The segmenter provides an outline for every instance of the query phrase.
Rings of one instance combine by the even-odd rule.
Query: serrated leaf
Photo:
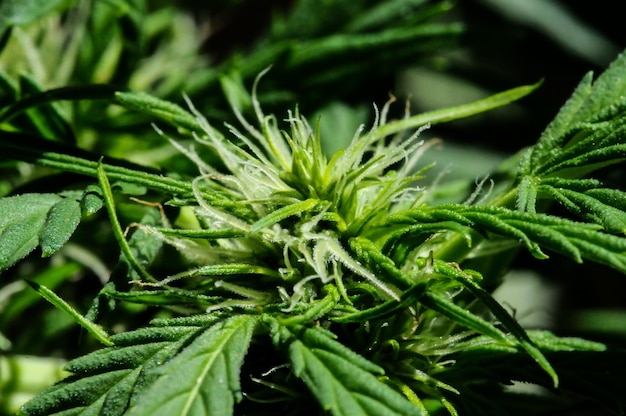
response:
[[[576,115],[576,120],[585,121],[593,119],[597,113],[609,107],[624,96],[626,93],[626,79],[624,75],[626,72],[626,53],[621,53],[611,64],[598,78],[593,85],[593,89]]]
[[[382,373],[382,369],[350,350],[330,337],[326,332],[317,328],[279,327],[281,344],[287,346],[295,375],[302,378],[320,403],[321,407],[335,416],[365,416],[376,415],[419,416],[424,414],[420,409],[386,384],[380,381],[376,376]]]
[[[42,416],[74,414],[83,416],[88,415],[124,415],[132,399],[140,394],[156,380],[151,371],[159,367],[179,351],[182,346],[203,328],[196,326],[147,328],[114,335],[111,339],[115,341],[116,346],[104,348],[71,361],[67,365],[67,369],[76,374],[40,393],[22,407],[21,414],[31,416]]]
[[[71,377],[45,390],[33,399],[25,404],[20,410],[20,415],[31,416],[51,416],[59,414],[66,411],[73,410],[73,414],[82,414],[83,410],[88,409],[90,405],[98,406],[100,401],[106,394],[110,388],[123,380],[132,370],[124,369],[94,375],[90,377],[80,378]]]
[[[174,415],[180,416],[191,415],[196,416],[209,415],[213,416],[232,415],[235,400],[239,400],[241,395],[239,380],[239,371],[248,348],[254,328],[258,321],[258,317],[242,315],[229,318],[212,326],[196,337],[194,341],[169,362],[154,370],[154,375],[159,378],[142,394],[128,412],[128,416],[161,415],[165,416]]]
[[[420,224],[437,221],[441,218],[448,220],[454,219],[473,230],[484,233],[491,233],[524,243],[531,253],[539,258],[547,258],[540,248],[548,249],[567,256],[578,262],[586,259],[602,263],[622,271],[626,271],[626,239],[600,231],[600,225],[573,221],[546,214],[522,212],[500,207],[443,204],[435,207],[424,207],[403,212],[389,217],[388,221],[392,224],[399,223],[405,224],[413,221]]]
[[[446,317],[463,326],[472,329],[478,333],[486,335],[505,344],[509,343],[506,334],[497,328],[491,323],[466,309],[457,305],[445,297],[432,292],[425,292],[420,301],[429,308],[434,310]]]
[[[613,405],[615,410],[623,408],[626,403],[621,393],[625,387],[622,368],[618,363],[624,362],[625,356],[624,351],[608,349],[605,345],[576,338],[561,338],[547,331],[528,331],[531,340],[546,356],[553,365],[561,381],[561,388],[565,391],[573,392],[578,396],[592,398],[608,407]],[[456,361],[455,365],[448,368],[439,376],[445,379],[457,379],[461,377],[469,386],[474,381],[478,383],[485,380],[509,383],[513,380],[531,383],[550,387],[548,380],[535,370],[532,366],[528,366],[528,361],[520,351],[500,345],[483,337],[477,337],[458,345],[457,351],[446,358]]]
[[[623,116],[626,105],[624,94],[626,87],[624,80],[626,72],[626,53],[622,53],[598,79],[592,83],[593,74],[589,73],[584,77],[572,96],[565,104],[556,117],[543,132],[539,141],[530,151],[531,155],[523,160],[520,167],[521,173],[526,175],[541,172],[544,176],[551,172],[568,170],[568,177],[579,177],[591,171],[613,163],[617,163],[626,157],[626,152],[621,144],[623,131],[615,136],[614,132],[623,130]],[[605,140],[613,134],[612,141]]]
[[[47,215],[44,223],[39,235],[39,238],[43,256],[47,257],[53,254],[63,246],[69,239],[74,232],[80,221],[81,217],[81,208],[79,202],[70,198],[65,198],[52,206]]]
[[[539,170],[542,175],[554,174],[558,173],[563,176],[572,176],[572,171],[577,177],[603,167],[618,163],[626,160],[626,144],[621,143],[597,148],[591,142],[591,148],[585,149],[579,154],[565,154],[557,158],[563,160],[551,160],[544,169]]]
[[[555,143],[559,138],[563,137],[564,133],[570,129],[572,124],[576,121],[576,117],[588,96],[592,90],[593,73],[589,72],[582,79],[571,96],[560,109],[557,115],[546,128],[542,134],[536,146],[536,152],[539,153],[545,148],[553,147],[562,143]],[[536,160],[532,161],[536,164]]]
[[[530,176],[524,176],[517,188],[516,208],[520,211],[533,213],[536,212],[535,208],[537,197],[537,185],[534,179]]]
[[[23,258],[36,248],[39,243],[39,236],[50,209],[63,198],[55,194],[25,194],[11,197],[0,198],[0,241],[0,271],[5,270]]]
[[[564,188],[558,188],[550,186],[543,186],[540,188],[549,193],[558,201],[571,211],[585,218],[593,220],[602,226],[607,232],[620,233],[626,233],[626,212],[611,205],[605,203],[604,200],[608,200],[614,203],[620,204],[625,195],[622,191],[605,189],[606,192],[580,192]],[[603,199],[597,199],[596,195]]]

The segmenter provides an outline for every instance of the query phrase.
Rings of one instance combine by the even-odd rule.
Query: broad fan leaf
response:
[[[626,53],[622,53],[602,75],[593,83],[593,73],[588,73],[582,80],[571,97],[564,105],[555,118],[543,132],[537,144],[531,148],[523,159],[520,168],[521,177],[528,175],[545,175],[558,173],[578,177],[607,165],[617,163],[626,159],[626,148],[623,143],[626,108],[626,100],[624,96],[626,89]]]
[[[497,236],[520,242],[524,246],[537,258],[548,258],[541,248],[561,253],[581,263],[583,258],[604,264],[626,273],[626,239],[599,231],[600,226],[596,224],[577,222],[545,214],[516,211],[500,207],[476,206],[444,204],[434,207],[423,207],[390,216],[388,220],[390,224],[407,224],[406,228],[396,232],[387,243],[387,251],[403,246],[403,242],[424,234],[422,227],[426,222],[441,226],[439,231],[458,231],[449,226],[449,222],[457,223],[481,234],[486,238]],[[433,229],[429,227],[427,235],[434,235]]]
[[[154,321],[155,326],[112,336],[115,346],[105,348],[71,361],[66,367],[73,375],[41,393],[22,407],[21,414],[26,415],[138,415],[152,414],[157,415],[213,415],[232,414],[233,403],[241,394],[239,386],[239,370],[258,319],[253,316],[236,316],[220,321],[217,315]]]
[[[257,317],[245,315],[231,317],[210,327],[199,335],[174,358],[162,366],[151,370],[158,379],[137,400],[128,413],[129,416],[157,415],[197,416],[208,415],[206,416],[232,415],[235,400],[241,400],[241,391],[239,379],[239,371],[248,348],[255,325],[258,321]]]
[[[329,411],[334,416],[364,416],[377,415],[418,416],[423,414],[419,407],[413,404],[378,378],[384,374],[383,369],[359,355],[333,339],[329,333],[317,327],[310,328],[302,327],[287,327],[274,324],[274,341],[280,346],[288,348],[289,356],[295,375],[303,379],[324,410]]]
[[[130,332],[111,337],[117,346],[104,348],[95,352],[76,359],[67,364],[66,369],[74,375],[45,390],[24,405],[19,414],[30,416],[79,415],[121,415],[125,413],[132,396],[138,394],[142,387],[153,380],[145,374],[149,369],[157,367],[177,353],[188,339],[198,333],[201,328],[194,326],[172,326],[163,328],[149,328]]]
[[[540,191],[548,194],[572,212],[581,217],[599,224],[607,231],[613,233],[626,233],[626,193],[619,190],[607,188],[599,181],[591,179],[581,180],[567,180],[554,178],[545,180],[536,188]]]

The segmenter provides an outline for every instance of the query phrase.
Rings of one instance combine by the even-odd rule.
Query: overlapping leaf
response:
[[[399,243],[425,234],[433,235],[432,227],[424,228],[424,224],[438,226],[440,231],[459,231],[449,224],[458,224],[470,231],[477,231],[487,238],[498,236],[520,243],[524,246],[537,258],[548,258],[541,248],[543,248],[563,254],[581,263],[583,258],[605,264],[626,273],[626,239],[600,231],[597,224],[577,222],[545,214],[516,211],[500,207],[458,205],[446,204],[433,207],[423,207],[392,216],[388,220],[390,224],[407,223],[407,227],[397,232],[388,242],[388,251],[403,246]]]
[[[257,318],[243,315],[226,319],[220,322],[213,316],[202,316],[154,323],[160,326],[124,333],[111,338],[117,344],[71,361],[66,368],[75,375],[46,390],[21,409],[22,415],[119,415],[126,414],[185,415],[231,415],[234,402],[240,396],[239,379],[239,369],[248,346]]]
[[[379,415],[418,416],[423,414],[420,408],[410,402],[376,377],[383,374],[382,368],[350,350],[342,344],[334,340],[329,333],[318,328],[294,327],[283,327],[275,326],[274,339],[279,346],[288,348],[290,360],[295,374],[302,378],[324,409],[331,412],[335,416],[360,416]]]
[[[254,327],[258,320],[252,316],[241,315],[229,318],[212,326],[203,332],[173,359],[161,367],[153,369],[159,378],[138,398],[136,403],[132,406],[128,415],[141,416],[149,414],[156,415],[180,415],[207,416],[232,415],[234,402],[241,399],[241,390],[239,382],[239,371],[248,348]]]
[[[626,90],[626,82],[623,75],[626,68],[626,54],[622,53],[594,83],[592,73],[588,73],[579,84],[572,96],[561,109],[559,113],[542,134],[537,144],[532,147],[522,162],[520,169],[521,175],[544,175],[558,173],[579,176],[604,166],[626,160],[626,148],[623,143],[624,128],[626,112],[626,100],[623,95]]]
[[[119,345],[113,347],[109,347],[81,357],[69,363],[66,369],[76,374],[45,390],[21,408],[21,415],[40,415],[50,416],[58,414],[71,414],[82,415],[93,414],[122,415],[126,411],[133,391],[148,381],[143,371],[157,366],[174,355],[188,337],[198,331],[198,327],[190,326],[157,328],[126,333],[112,339]]]
[[[599,180],[588,179],[573,180],[550,178],[542,181],[537,187],[537,191],[546,193],[578,216],[601,225],[607,232],[626,234],[626,192],[605,187]]]
[[[0,198],[0,242],[0,271],[5,270],[23,258],[40,245],[44,256],[50,256],[65,244],[76,228],[81,218],[81,205],[78,200],[81,196],[81,192],[69,192],[62,195],[52,194],[26,194],[8,197]]]
[[[562,388],[579,396],[591,398],[604,407],[618,413],[626,406],[626,401],[621,393],[626,387],[621,371],[621,367],[614,365],[626,359],[624,351],[610,349],[606,345],[577,338],[559,337],[548,331],[533,330],[528,332],[530,339],[550,361],[560,376]],[[442,380],[447,381],[460,378],[473,381],[479,384],[481,380],[497,380],[502,383],[509,383],[513,380],[540,385],[546,385],[545,376],[529,365],[526,357],[514,348],[507,347],[481,336],[458,344],[458,350],[447,357],[456,361],[458,365],[448,367],[438,375]],[[497,412],[498,407],[510,400],[512,396],[494,390],[481,413]],[[460,386],[461,394],[469,397],[472,393],[472,383]],[[469,402],[458,401],[460,409],[467,409]],[[562,409],[565,403],[561,403],[558,408]]]

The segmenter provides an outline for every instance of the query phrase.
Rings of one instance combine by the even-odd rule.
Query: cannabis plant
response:
[[[447,195],[422,156],[443,142],[429,134],[438,124],[469,117],[519,100],[536,90],[540,84],[518,87],[475,102],[451,108],[393,118],[394,99],[373,108],[372,123],[360,127],[349,137],[322,136],[322,119],[308,120],[297,107],[279,114],[267,114],[259,99],[274,68],[261,71],[251,86],[238,71],[220,73],[218,82],[232,113],[224,124],[204,115],[202,97],[184,95],[181,105],[145,92],[100,85],[62,86],[23,94],[9,81],[2,86],[13,93],[0,110],[0,156],[11,169],[37,166],[22,183],[10,184],[11,194],[0,199],[0,269],[12,281],[0,290],[1,324],[21,316],[26,309],[35,310],[38,295],[56,307],[54,314],[35,316],[23,325],[43,328],[24,341],[23,350],[32,351],[43,338],[52,349],[40,353],[54,357],[67,340],[49,340],[57,325],[82,328],[70,343],[81,344],[66,365],[58,383],[48,386],[19,409],[21,415],[229,415],[233,414],[432,415],[550,414],[586,405],[618,413],[624,411],[624,350],[601,343],[522,327],[512,311],[492,297],[516,255],[524,251],[541,260],[556,256],[600,264],[626,273],[626,192],[597,178],[626,158],[626,53],[595,80],[589,72],[534,145],[519,152],[465,195]],[[162,169],[80,148],[62,135],[61,127],[73,128],[58,107],[66,103],[116,109],[107,116],[135,115],[135,123],[151,123],[152,141],[189,160],[187,164],[169,161]],[[8,355],[0,358],[0,395],[21,389],[19,374],[44,367],[32,358]],[[87,269],[102,280],[89,285],[72,279]],[[110,239],[116,242],[113,271],[99,266],[111,261]],[[2,348],[11,352],[11,334],[0,339]],[[533,385],[533,390],[519,389],[520,383]]]

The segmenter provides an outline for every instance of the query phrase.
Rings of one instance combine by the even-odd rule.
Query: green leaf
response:
[[[527,331],[531,340],[553,365],[559,376],[561,388],[580,397],[588,397],[608,408],[613,408],[617,414],[626,403],[622,392],[626,386],[623,377],[623,366],[619,365],[626,358],[623,350],[607,348],[604,344],[568,337],[558,337],[547,331]],[[446,380],[462,379],[466,383],[461,393],[469,397],[470,393],[467,388],[473,385],[479,385],[486,381],[508,384],[512,381],[531,383],[551,388],[549,381],[544,375],[537,371],[535,366],[531,366],[525,354],[513,348],[504,347],[482,336],[457,344],[457,350],[446,358],[454,361],[455,365],[444,370],[439,376]],[[489,394],[489,401],[497,400],[497,396]],[[502,403],[511,400],[511,396],[504,396]],[[490,414],[502,414],[501,408]],[[531,399],[525,395],[525,400]]]
[[[592,85],[593,73],[589,72],[581,81],[570,98],[568,99],[552,122],[545,129],[536,145],[531,150],[531,155],[522,166],[521,171],[525,174],[529,174],[535,167],[539,165],[544,158],[550,154],[551,149],[559,147],[563,145],[562,141],[566,133],[576,121],[576,116],[592,89]]]
[[[557,185],[571,185],[576,186],[575,182],[569,183],[556,182],[554,186],[545,183],[541,185],[539,189],[549,194],[556,200],[571,211],[580,216],[586,219],[596,222],[609,232],[626,234],[626,214],[622,207],[617,208],[612,205],[617,205],[621,206],[626,198],[626,194],[622,191],[604,188],[595,188],[589,189],[583,192]]]
[[[42,296],[57,308],[65,312],[103,344],[108,346],[113,345],[109,337],[109,336],[103,328],[82,316],[79,312],[48,288],[34,281],[26,280],[26,282]]]
[[[112,100],[116,91],[111,85],[94,84],[75,86],[68,86],[42,91],[35,81],[25,77],[20,78],[22,90],[22,98],[15,102],[10,101],[10,105],[0,109],[0,121],[5,122],[9,121],[20,114],[26,111],[33,110],[40,106],[49,107],[53,105],[55,101],[72,100]],[[0,71],[0,83],[5,91],[17,99],[17,87]],[[53,118],[58,115],[52,114]],[[54,111],[57,111],[53,106]]]
[[[626,79],[624,76],[626,72],[626,53],[621,53],[611,64],[608,69],[603,72],[593,84],[593,88],[589,95],[580,109],[576,114],[577,121],[589,121],[595,118],[597,114],[610,107],[616,102],[620,101],[626,94]]]
[[[62,200],[60,196],[53,194],[26,194],[10,197],[0,198],[0,242],[0,271],[5,270],[23,258],[36,248],[39,243],[39,237],[50,210],[54,205]]]
[[[434,207],[424,207],[399,213],[388,218],[390,224],[409,224],[405,230],[409,232],[414,223],[421,225],[430,222],[438,225],[440,220],[455,221],[475,231],[481,232],[488,239],[492,233],[522,243],[536,258],[547,258],[540,248],[545,248],[567,256],[578,262],[582,262],[582,258],[602,263],[626,273],[626,239],[599,231],[600,226],[596,224],[572,221],[555,216],[545,214],[516,211],[500,207],[456,205],[452,204],[442,204]]]
[[[99,415],[104,401],[112,386],[122,382],[132,370],[124,369],[95,375],[84,378],[69,378],[45,390],[22,407],[19,414],[24,416],[85,415]],[[123,415],[118,411],[111,414]]]
[[[465,118],[485,112],[505,105],[522,98],[531,93],[539,87],[541,83],[532,85],[522,86],[498,93],[486,98],[470,103],[420,114],[396,121],[390,122],[377,128],[374,133],[378,137],[383,137],[429,124],[436,124]]]
[[[524,176],[518,187],[517,191],[516,208],[520,211],[528,212],[532,213],[536,212],[535,208],[537,197],[537,185],[535,179],[530,176]]]
[[[96,185],[89,185],[85,190],[81,198],[80,204],[83,215],[91,215],[97,212],[102,208],[104,204],[101,189]]]
[[[2,314],[0,314],[0,327],[6,327],[9,323],[18,321],[25,318],[24,314],[36,303],[42,301],[42,297],[37,293],[30,290],[23,290],[11,296],[11,301],[2,307]],[[53,290],[60,285],[69,279],[81,270],[81,266],[77,263],[64,263],[57,266],[48,267],[41,272],[31,276],[32,280]]]
[[[101,293],[115,299],[133,303],[152,305],[185,305],[205,307],[218,303],[224,299],[220,297],[213,297],[204,295],[181,289],[149,290],[143,291],[139,290],[125,291],[116,291],[105,287]]]
[[[311,198],[300,202],[285,206],[276,210],[251,225],[250,232],[254,233],[279,222],[291,216],[303,214],[301,213],[312,210],[320,204],[319,200]]]
[[[623,116],[626,106],[624,95],[626,91],[626,53],[622,53],[598,79],[592,83],[593,73],[588,73],[581,82],[555,118],[541,135],[540,139],[523,160],[520,167],[521,173],[525,175],[540,172],[544,175],[568,169],[568,175],[577,177],[606,165],[626,159],[626,152],[622,146],[623,126]],[[612,140],[606,140],[612,136]]]
[[[451,277],[463,284],[474,296],[484,303],[497,320],[513,335],[518,343],[539,366],[549,374],[553,382],[555,389],[559,384],[559,378],[553,367],[540,350],[532,341],[526,332],[521,326],[504,308],[496,299],[487,292],[466,273],[449,264],[440,260],[435,260],[435,271]],[[497,334],[490,334],[479,331],[481,333],[492,336]],[[499,339],[496,335],[495,339]],[[477,317],[471,318],[476,319]]]
[[[45,221],[40,233],[39,238],[43,256],[47,257],[51,255],[61,248],[69,239],[74,232],[80,221],[81,217],[81,208],[79,202],[70,198],[65,198],[52,206],[48,213]]]
[[[213,416],[224,415],[232,415],[235,400],[241,400],[241,390],[239,380],[239,371],[248,348],[253,331],[258,321],[258,317],[243,315],[229,318],[208,328],[178,355],[164,365],[153,370],[158,379],[138,399],[128,412],[128,416],[159,415],[196,416],[209,415]]]
[[[207,325],[212,325],[215,321],[208,321],[204,315],[185,326],[177,325],[180,320],[171,320],[160,327],[150,327],[118,334],[110,337],[116,346],[104,348],[70,361],[65,368],[74,375],[45,390],[26,403],[22,408],[20,414],[31,416],[43,416],[75,414],[80,415],[125,415],[130,404],[158,379],[155,371],[187,345],[197,335],[203,333]]]
[[[319,402],[323,409],[330,412],[335,416],[364,416],[377,415],[418,416],[423,414],[420,409],[376,377],[382,374],[382,369],[331,338],[327,332],[315,327],[311,328],[297,327],[278,327],[274,335],[281,345],[288,347],[290,359],[295,375],[302,378]]]

